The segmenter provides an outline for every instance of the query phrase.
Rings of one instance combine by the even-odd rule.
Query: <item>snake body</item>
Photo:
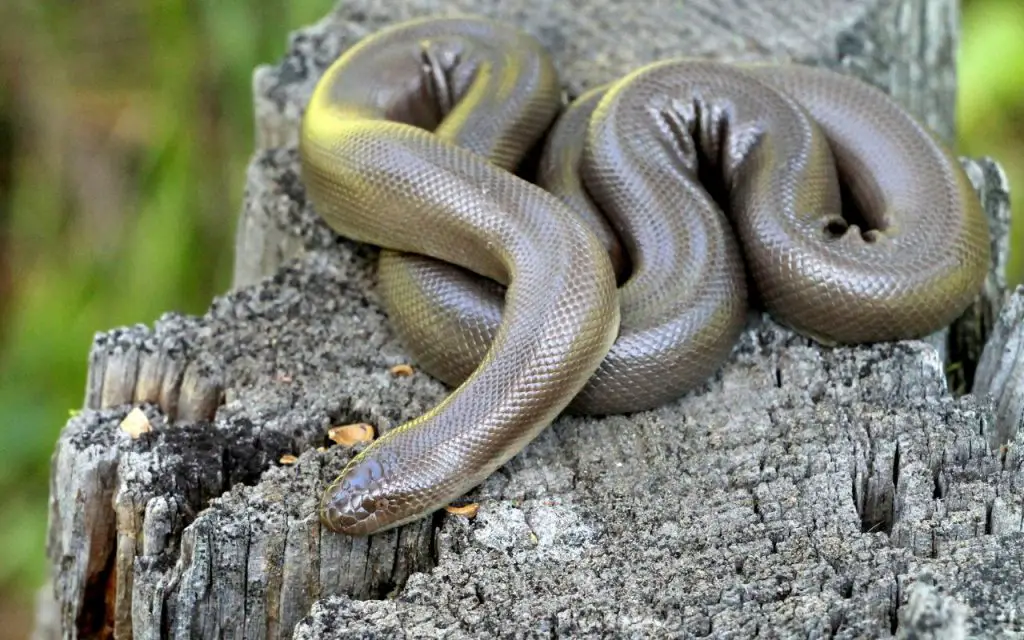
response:
[[[561,116],[558,75],[539,42],[511,27],[478,18],[415,20],[383,30],[341,55],[318,83],[304,117],[300,146],[304,180],[314,208],[342,236],[380,246],[379,283],[388,314],[419,366],[456,388],[440,405],[421,417],[389,431],[355,457],[324,494],[321,516],[328,528],[354,535],[375,533],[419,518],[463,495],[519,451],[563,410],[597,414],[636,411],[671,401],[710,376],[728,355],[745,321],[748,279],[762,306],[783,323],[828,345],[919,338],[951,323],[977,296],[989,264],[988,228],[976,196],[952,153],[881,91],[833,72],[796,65],[743,67],[684,58],[653,63],[578,97]],[[535,185],[513,173],[527,152],[545,141]]]

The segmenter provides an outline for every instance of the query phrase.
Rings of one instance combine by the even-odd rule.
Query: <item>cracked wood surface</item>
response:
[[[884,87],[948,138],[953,128],[955,1],[897,0],[764,2],[621,3],[466,0],[393,3],[347,0],[325,20],[295,34],[281,64],[258,69],[254,80],[258,138],[237,238],[236,287],[198,318],[169,313],[152,326],[123,327],[98,335],[91,352],[84,411],[68,422],[53,456],[49,543],[54,595],[41,598],[38,637],[83,636],[102,629],[140,638],[279,638],[650,635],[699,636],[789,635],[859,637],[1023,633],[1024,510],[1017,367],[1024,292],[1018,292],[1003,309],[1008,195],[1005,177],[992,161],[964,161],[992,221],[997,262],[982,299],[948,339],[826,350],[757,316],[723,369],[700,389],[656,411],[604,419],[563,418],[474,493],[482,507],[476,520],[443,515],[368,539],[348,539],[320,528],[315,512],[320,492],[352,453],[336,445],[323,451],[329,426],[364,421],[383,431],[421,413],[445,396],[445,388],[421,372],[406,378],[388,372],[407,358],[387,323],[374,288],[374,250],[336,239],[305,204],[294,145],[299,117],[317,76],[343,49],[382,25],[424,13],[470,11],[509,19],[538,35],[557,56],[570,94],[621,74],[644,61],[681,53],[735,59],[790,58],[838,67]],[[153,430],[134,439],[117,426],[137,403],[143,407]],[[952,383],[977,395],[952,396],[944,359],[961,362]]]

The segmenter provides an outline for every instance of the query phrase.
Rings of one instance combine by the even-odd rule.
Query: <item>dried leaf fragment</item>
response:
[[[280,464],[293,464],[297,462],[298,458],[291,454],[283,454],[279,460]]]
[[[479,503],[471,503],[466,505],[454,506],[450,505],[445,507],[446,511],[454,515],[460,515],[469,518],[473,518],[477,515],[479,508]]]
[[[403,377],[407,377],[413,375],[414,369],[408,364],[399,364],[391,367],[390,372],[394,375]]]
[[[372,441],[375,436],[375,430],[373,426],[367,423],[355,423],[346,425],[332,427],[328,432],[328,437],[337,444],[348,447],[354,446],[358,444]]]
[[[137,439],[144,433],[152,432],[152,426],[148,418],[140,408],[136,407],[128,413],[119,425],[120,429],[130,435],[131,439]]]

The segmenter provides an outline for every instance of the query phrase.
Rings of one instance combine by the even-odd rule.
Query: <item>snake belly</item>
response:
[[[747,275],[761,304],[779,321],[825,344],[848,344],[922,337],[950,323],[976,298],[989,264],[988,228],[978,200],[955,158],[934,136],[881,91],[836,73],[797,65],[743,67],[708,61],[681,59],[653,63],[578,98],[559,119],[547,139],[536,180],[590,228],[618,276],[621,325],[615,341],[580,389],[561,406],[577,413],[602,414],[645,410],[675,399],[713,374],[730,352],[746,317]],[[493,350],[510,322],[512,287],[483,270],[418,249],[381,255],[380,286],[389,316],[417,364],[459,391],[494,362]],[[390,461],[355,474],[356,458],[343,473],[352,487],[325,500],[327,525],[354,518],[337,515],[349,504],[349,513],[392,504],[390,484],[404,487],[402,477],[422,477],[439,438],[427,437],[432,425],[419,425],[422,447],[400,451],[383,437],[364,452]],[[513,169],[518,154],[494,154],[486,143],[466,144],[440,126],[436,134],[487,157],[498,168]],[[374,523],[337,529],[365,533],[383,528]],[[579,284],[592,277],[579,267],[572,275]],[[423,484],[448,482],[440,472]],[[502,396],[480,399],[498,405]]]

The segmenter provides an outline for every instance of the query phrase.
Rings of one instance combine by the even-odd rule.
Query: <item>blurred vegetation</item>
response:
[[[1013,215],[1011,258],[1007,275],[1011,286],[1024,281],[1024,229],[1021,218],[1024,213],[1024,0],[962,0],[962,31],[958,62],[957,127],[957,152],[972,156],[991,156],[1001,163],[1009,177]]]
[[[226,289],[230,275],[233,231],[252,142],[251,73],[256,64],[275,61],[283,52],[288,31],[318,19],[333,5],[333,0],[165,0],[151,4],[118,0],[70,3],[53,0],[8,0],[0,13],[0,497],[0,550],[0,592],[26,603],[42,580],[48,468],[53,443],[71,410],[81,406],[88,351],[94,332],[118,325],[152,321],[166,309],[202,314],[212,296]],[[1019,192],[1024,186],[1024,3],[1020,0],[964,0],[960,59],[959,152],[994,157],[1004,164]],[[1021,259],[1013,261],[1011,280],[1020,281]],[[1024,229],[1017,228],[1014,243],[1018,246]]]
[[[152,321],[167,309],[203,313],[211,297],[228,287],[232,258],[231,243],[253,137],[251,75],[256,64],[275,62],[284,51],[289,31],[319,19],[335,4],[332,0],[161,0],[154,3],[114,0],[72,3],[55,0],[0,0],[0,497],[0,602],[27,602],[43,579],[49,460],[53,444],[70,411],[82,405],[88,348],[95,332],[119,325]]]

